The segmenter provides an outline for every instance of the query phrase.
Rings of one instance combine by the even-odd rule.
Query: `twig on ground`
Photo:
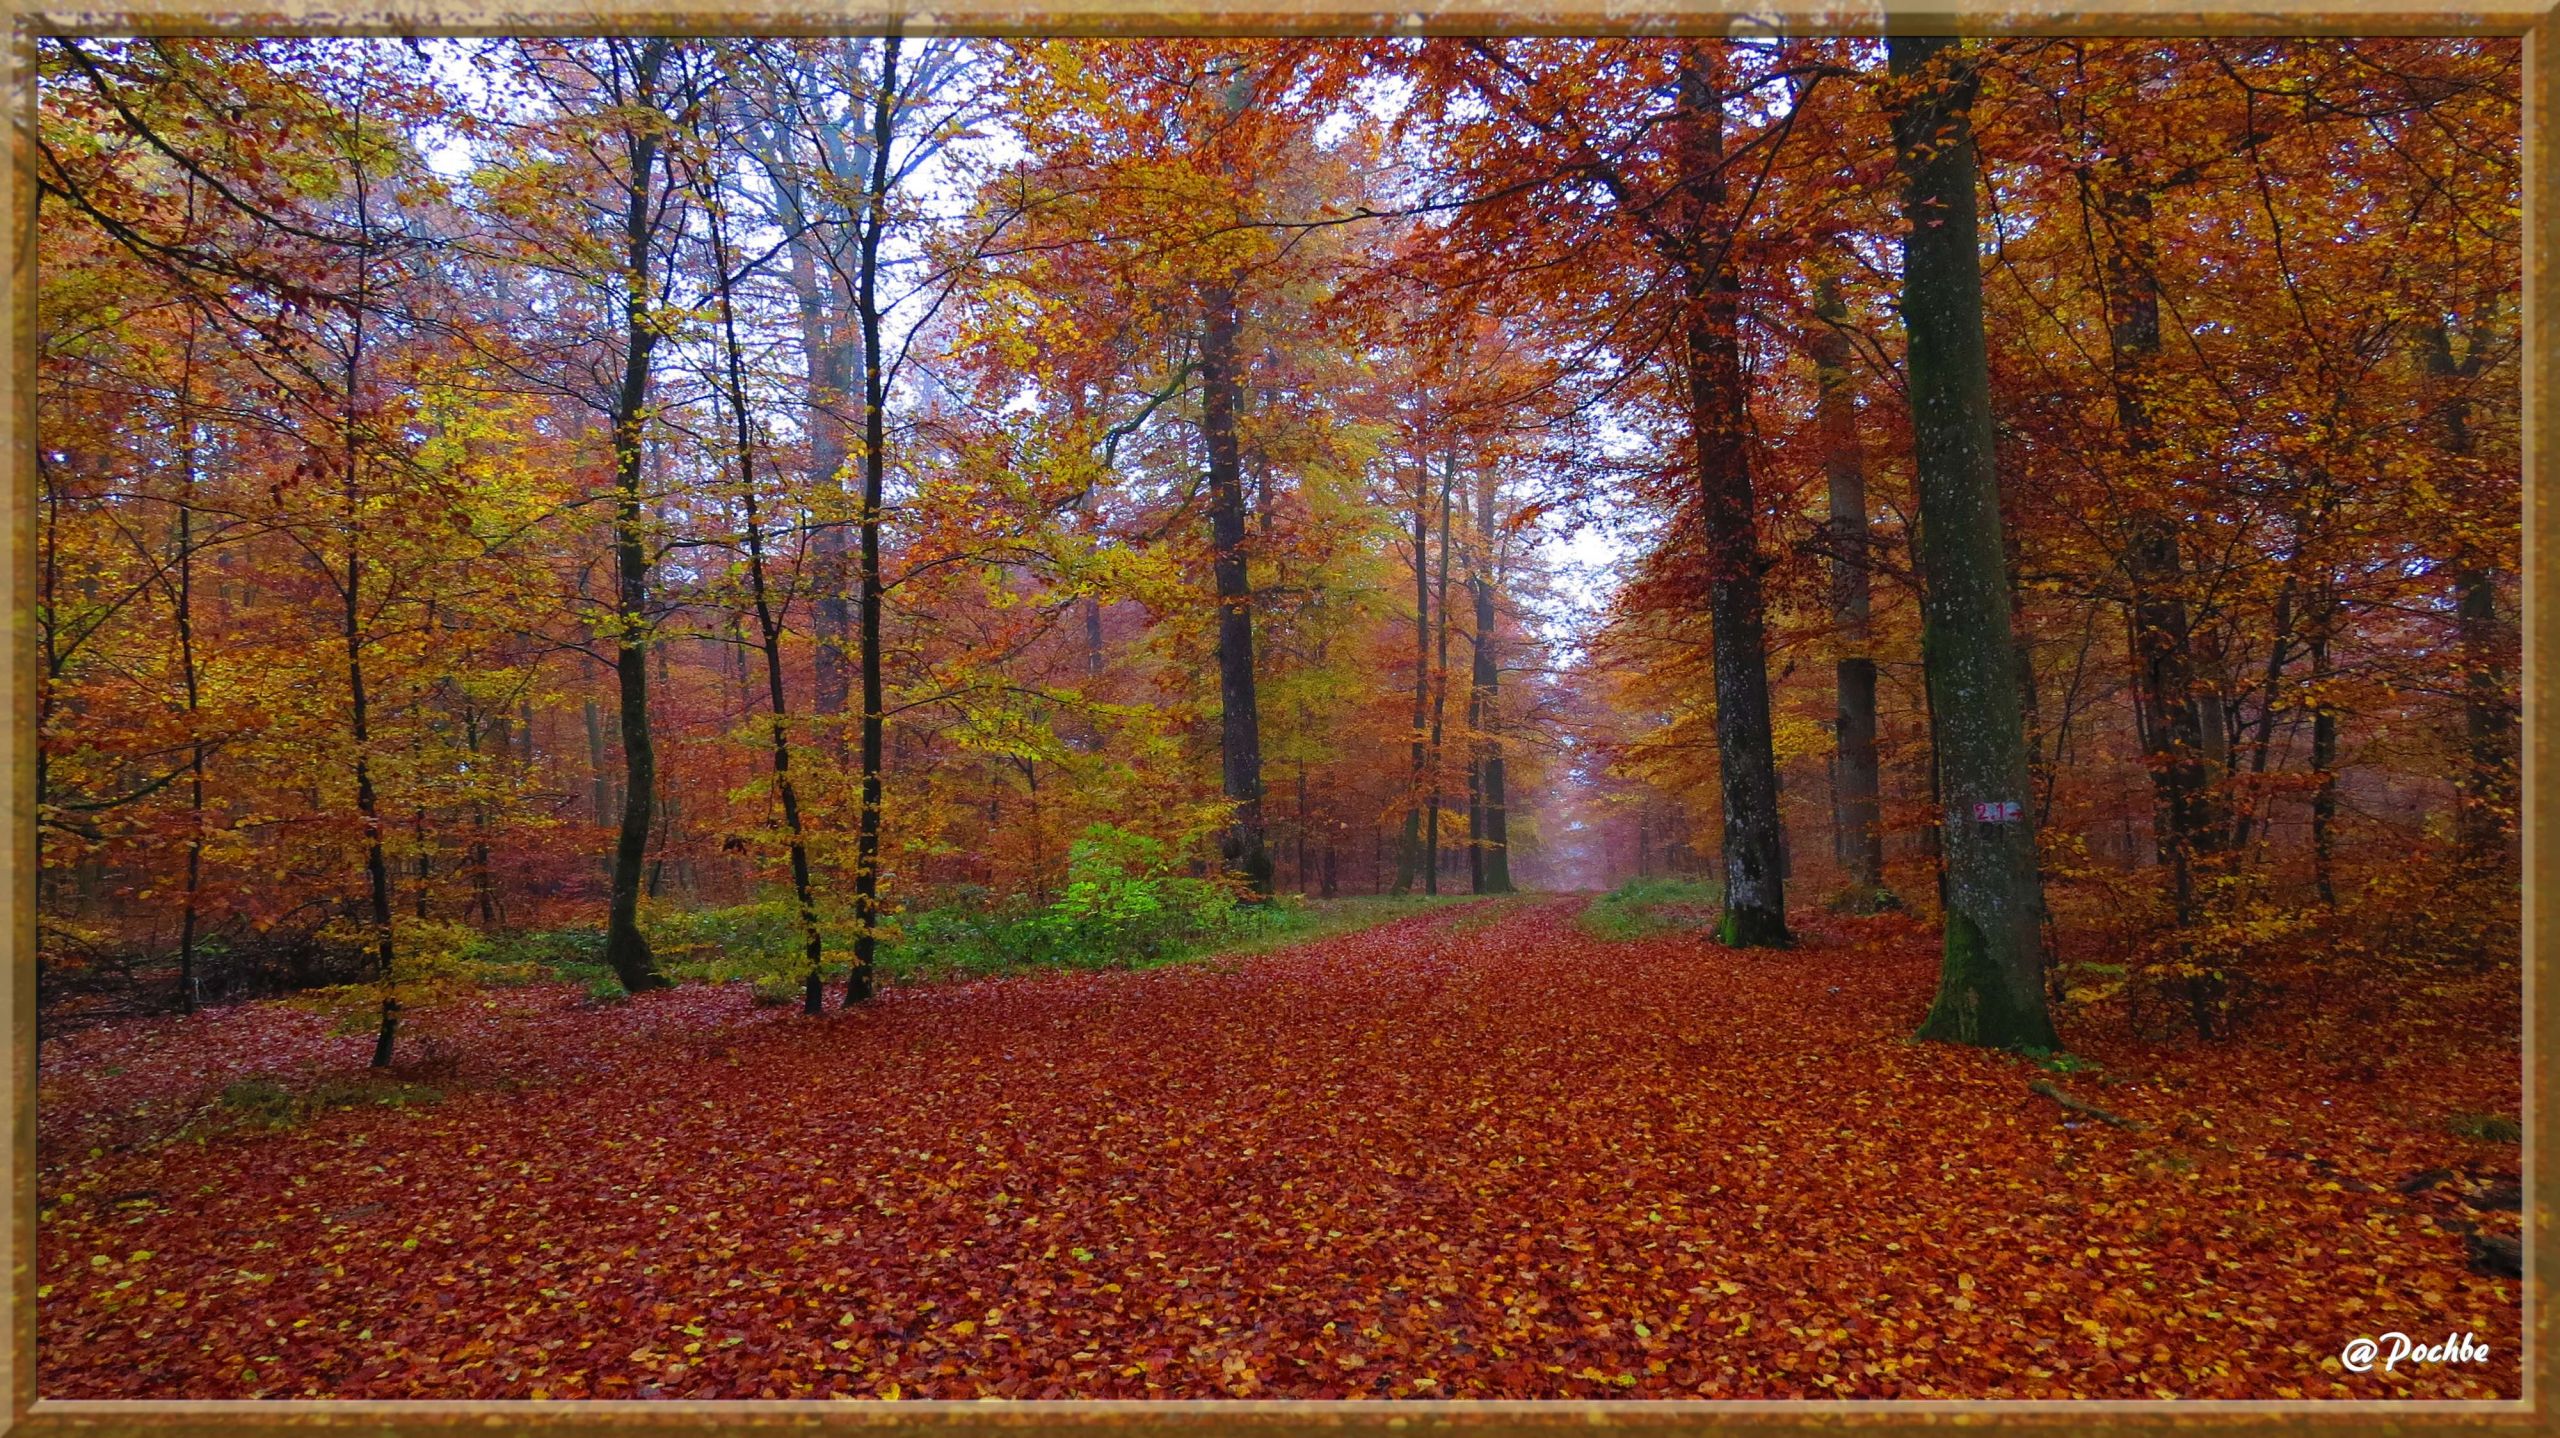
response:
[[[2052,1100],[2066,1109],[2092,1117],[2117,1128],[2132,1131],[2142,1131],[2146,1126],[2138,1121],[2125,1118],[2067,1094],[2051,1082],[2039,1080],[2029,1084],[2030,1091]]]

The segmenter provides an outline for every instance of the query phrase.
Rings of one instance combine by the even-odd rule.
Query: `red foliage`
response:
[[[49,1044],[44,1071],[39,1392],[47,1398],[762,1396],[1761,1397],[2511,1397],[2519,1393],[2520,1285],[2469,1273],[2457,1221],[2510,1226],[2511,1214],[2466,1208],[2514,1150],[2446,1137],[2438,1108],[2515,1111],[2514,1024],[2426,1029],[2394,1051],[2367,1025],[2301,1026],[2278,1047],[2094,1048],[2106,1074],[2047,1075],[2014,1056],[1904,1043],[1929,995],[1935,944],[1915,923],[1803,918],[1796,952],[1734,954],[1690,936],[1605,944],[1575,929],[1569,900],[1429,916],[1246,961],[895,990],[872,1008],[814,1020],[750,1006],[743,988],[649,994],[605,1017],[558,989],[508,991],[414,1016],[414,1032],[450,1054],[440,1106],[336,1108],[282,1133],[170,1138],[208,1089],[243,1074],[354,1078],[367,1044],[281,1005],[123,1025]],[[2351,1376],[2336,1361],[2348,1339],[2398,1329],[2425,1343],[2468,1329],[2490,1359]],[[2145,1128],[2080,1120],[2027,1088],[2043,1077]],[[2459,1171],[2413,1195],[2396,1185],[2427,1169]]]

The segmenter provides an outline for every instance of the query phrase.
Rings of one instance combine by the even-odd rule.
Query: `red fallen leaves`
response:
[[[2398,1056],[2376,1084],[2342,1083],[2316,1032],[2274,1048],[2095,1049],[2117,1083],[2059,1079],[2147,1128],[2119,1133],[2029,1095],[2020,1059],[1906,1042],[1934,979],[1930,936],[1908,922],[1812,920],[1796,952],[1730,954],[1691,936],[1604,944],[1573,928],[1571,900],[1430,916],[1239,963],[896,990],[869,1011],[811,1021],[696,988],[587,1013],[564,993],[520,991],[416,1019],[464,1058],[449,1101],[430,1109],[341,1109],[279,1134],[168,1143],[138,1137],[187,1089],[302,1054],[354,1073],[364,1039],[307,1034],[272,1007],[125,1028],[47,1053],[38,1356],[43,1397],[1822,1397],[2492,1397],[2518,1394],[2518,1285],[2469,1273],[2454,1215],[2474,1179],[2396,1191],[2417,1170],[2493,1171],[2503,1151],[2444,1136],[2429,1105],[2514,1111],[2514,1042]],[[2490,1361],[2351,1375],[2336,1360],[2348,1339],[2400,1329],[2427,1343],[2467,1329]],[[109,1120],[156,1093],[143,1121]]]

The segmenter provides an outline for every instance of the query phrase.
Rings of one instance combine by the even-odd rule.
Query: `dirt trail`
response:
[[[1691,935],[1601,944],[1573,925],[1580,900],[1546,898],[1437,913],[1271,954],[1133,973],[1064,974],[897,991],[868,1011],[810,1021],[697,988],[590,1014],[548,990],[422,1024],[461,1056],[440,1106],[335,1110],[279,1134],[157,1144],[117,1108],[254,1071],[334,1072],[343,1040],[267,1009],[112,1031],[48,1055],[39,1363],[43,1397],[1008,1396],[2513,1396],[2518,1286],[2467,1273],[2450,1187],[2404,1196],[2391,1183],[2422,1167],[2479,1168],[2497,1153],[2422,1130],[2367,1092],[2285,1081],[2265,1055],[2110,1055],[2116,1086],[2063,1076],[2145,1131],[2079,1122],[2026,1087],[2043,1073],[2018,1058],[1906,1043],[1934,980],[1931,937],[1909,922],[1808,919],[1805,946],[1783,954],[1732,954]],[[2491,1361],[2349,1376],[2335,1358],[2350,1337],[2472,1331]],[[2435,1079],[2495,1091],[2475,1064]]]

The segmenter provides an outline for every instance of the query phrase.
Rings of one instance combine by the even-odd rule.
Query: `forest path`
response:
[[[2514,1395],[2516,1286],[2468,1274],[2441,1195],[2392,1192],[2403,1173],[2478,1154],[2392,1117],[2379,1097],[2292,1082],[2265,1057],[2132,1055],[2118,1087],[2060,1080],[2151,1126],[2135,1133],[2075,1121],[2025,1087],[2040,1072],[2019,1058],[1905,1042],[1931,995],[1935,943],[1912,921],[1807,918],[1797,950],[1735,954],[1690,933],[1604,944],[1575,927],[1580,899],[1535,897],[1453,908],[1274,953],[1133,972],[1059,974],[897,991],[865,1011],[812,1021],[695,990],[450,1036],[453,1044],[522,1046],[436,1107],[335,1109],[278,1134],[47,1153],[39,1379],[44,1397],[437,1396],[2061,1396]],[[2348,1337],[2473,1331],[2492,1361],[2347,1378],[2334,1359]]]

